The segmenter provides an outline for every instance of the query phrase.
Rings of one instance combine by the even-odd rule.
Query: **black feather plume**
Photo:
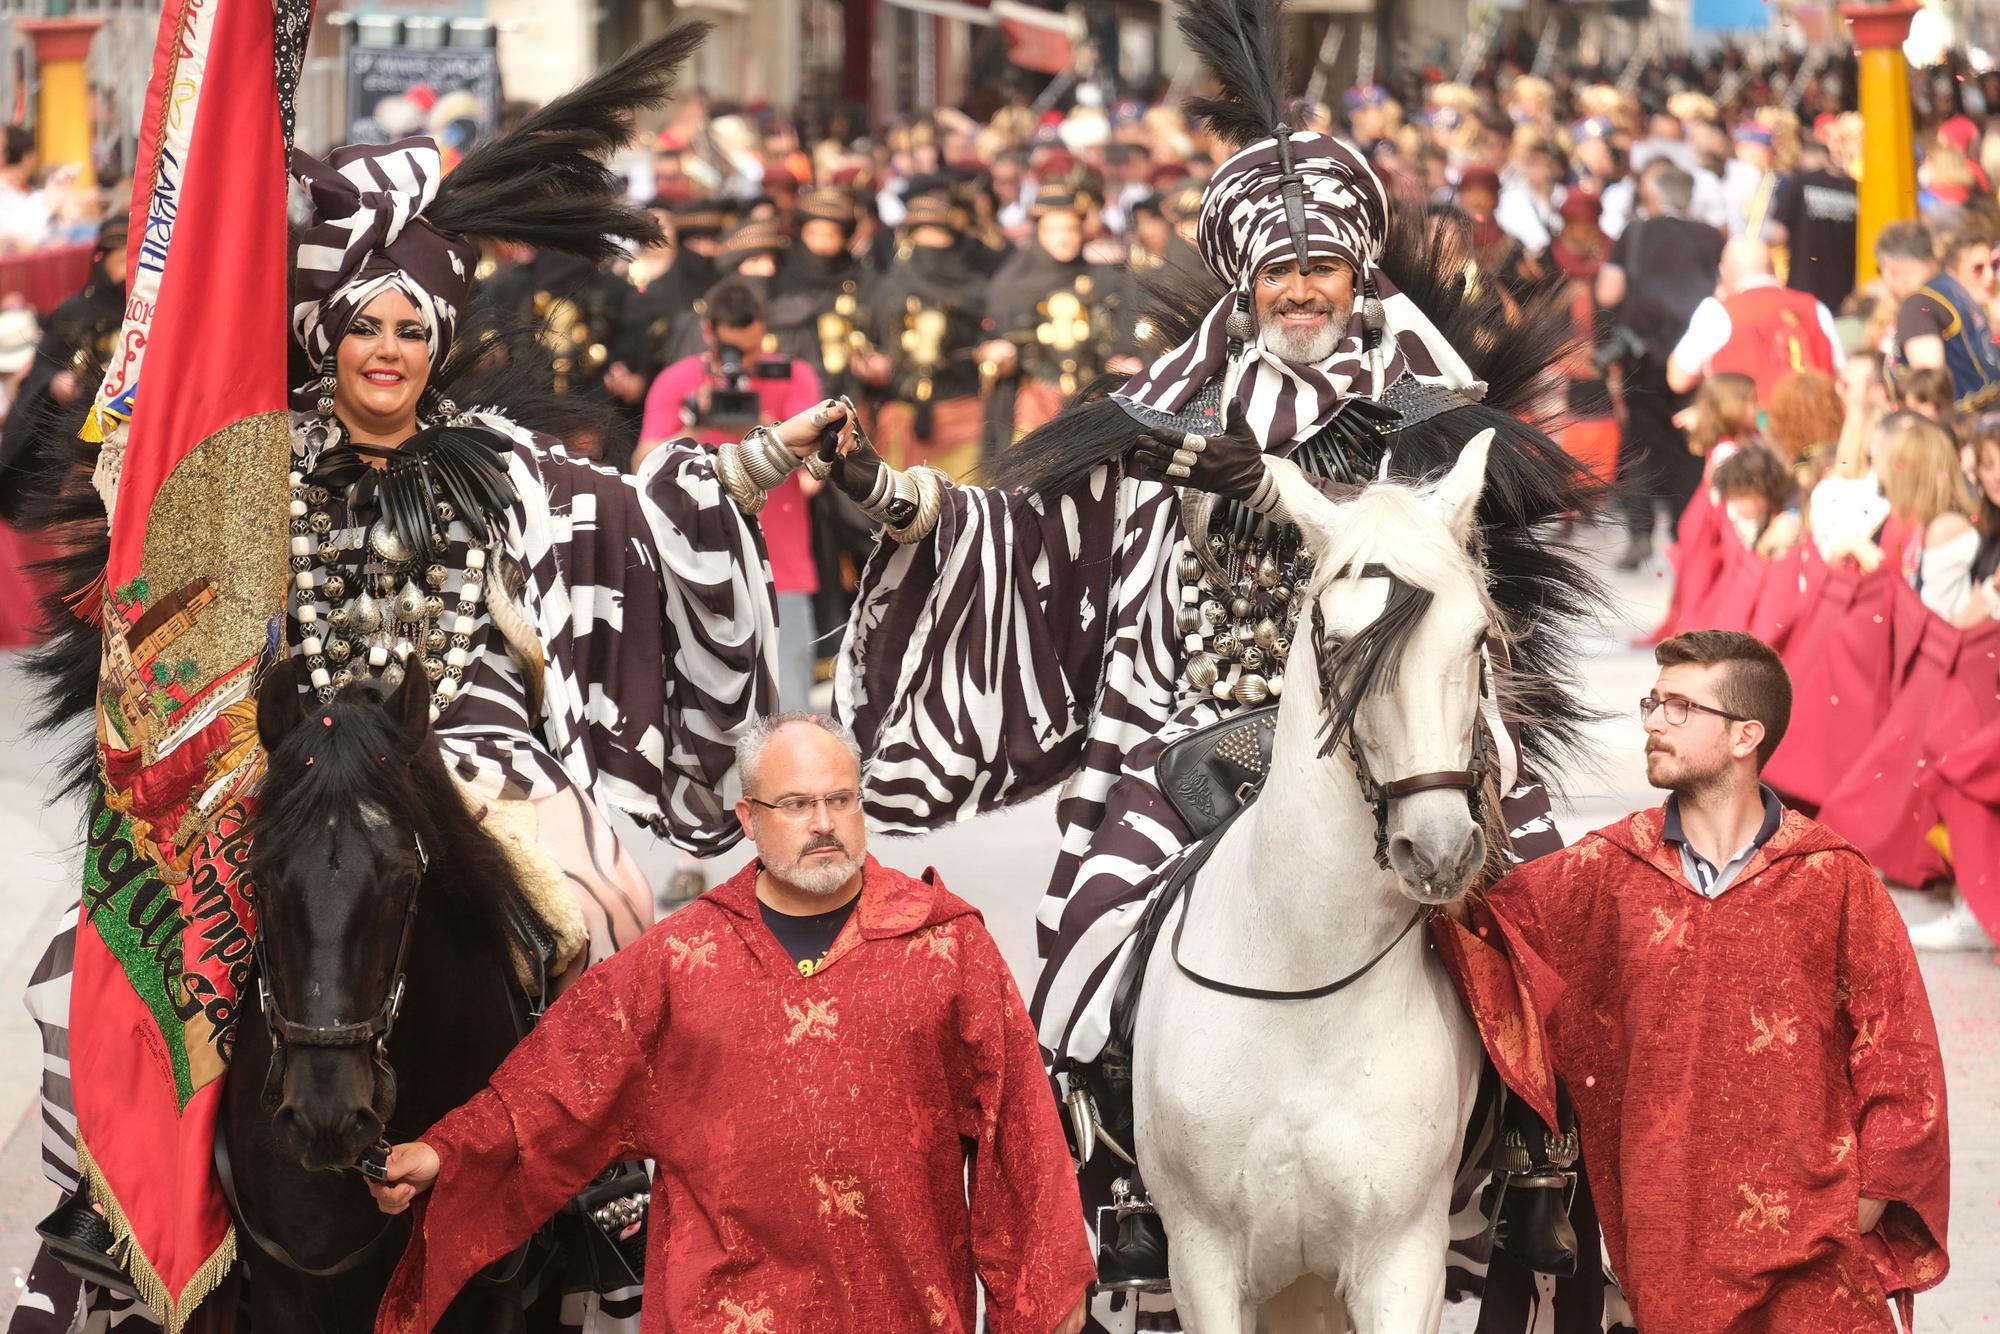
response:
[[[605,165],[605,157],[632,138],[637,109],[661,105],[669,96],[678,70],[706,38],[712,25],[704,21],[683,22],[582,85],[545,106],[500,139],[474,150],[445,178],[424,218],[438,229],[480,238],[518,242],[601,261],[621,253],[614,237],[649,243],[659,240],[659,228],[650,214],[626,201],[625,181]]]
[[[1190,117],[1205,121],[1211,132],[1238,148],[1274,135],[1283,118],[1283,67],[1281,45],[1282,0],[1186,0],[1179,19],[1180,30],[1219,84],[1218,96],[1189,99],[1183,108]]]

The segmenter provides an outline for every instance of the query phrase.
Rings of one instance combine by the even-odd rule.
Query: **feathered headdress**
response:
[[[1282,24],[1282,0],[1195,0],[1184,6],[1178,25],[1192,48],[1200,55],[1219,87],[1218,96],[1191,98],[1184,107],[1190,117],[1205,120],[1210,131],[1239,151],[1268,139],[1277,155],[1279,196],[1288,233],[1302,268],[1308,259],[1307,230],[1304,208],[1304,182],[1292,150],[1283,97],[1284,59],[1279,35]]]
[[[1197,247],[1205,262],[1230,290],[1188,340],[1130,379],[1118,396],[1160,412],[1177,413],[1211,380],[1224,375],[1231,422],[1244,424],[1266,448],[1286,448],[1319,432],[1352,396],[1376,397],[1405,374],[1477,395],[1482,389],[1469,368],[1431,323],[1376,271],[1389,216],[1387,193],[1372,167],[1353,146],[1326,134],[1297,130],[1286,124],[1279,36],[1283,0],[1189,0],[1182,9],[1181,29],[1220,85],[1218,95],[1191,100],[1186,109],[1237,150],[1210,179],[1197,227]],[[1337,260],[1353,271],[1355,300],[1349,326],[1327,354],[1314,362],[1291,361],[1270,348],[1252,317],[1252,284],[1257,273],[1273,263],[1290,260],[1304,270],[1314,258]]]
[[[627,200],[624,180],[603,159],[632,137],[636,110],[666,101],[678,70],[707,37],[710,23],[684,22],[529,117],[509,134],[468,154],[449,175],[444,174],[436,143],[427,137],[339,148],[323,160],[295,151],[292,170],[310,193],[314,217],[298,239],[291,324],[294,336],[316,366],[324,362],[361,310],[384,290],[402,291],[426,318],[433,372],[443,366],[468,298],[477,254],[472,238],[516,242],[600,261],[620,253],[619,238],[653,244],[661,235],[654,216]]]

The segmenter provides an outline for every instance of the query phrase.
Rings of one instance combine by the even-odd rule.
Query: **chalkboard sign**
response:
[[[446,47],[374,47],[355,45],[348,50],[348,143],[383,143],[414,135],[429,135],[438,141],[448,166],[470,147],[492,134],[497,124],[501,99],[497,55],[493,49]]]

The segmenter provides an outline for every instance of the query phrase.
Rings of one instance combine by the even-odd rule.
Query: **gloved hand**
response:
[[[878,483],[879,474],[887,467],[886,462],[858,427],[851,432],[851,443],[843,453],[823,449],[820,458],[834,460],[832,477],[844,493],[859,505],[870,499]]]
[[[1247,502],[1258,490],[1264,478],[1263,450],[1249,432],[1234,428],[1222,434],[1190,439],[1188,433],[1177,430],[1150,428],[1142,435],[1129,456],[1128,465],[1131,476],[1204,491]]]

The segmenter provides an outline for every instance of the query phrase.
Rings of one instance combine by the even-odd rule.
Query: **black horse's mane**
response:
[[[496,949],[505,948],[509,909],[527,911],[526,899],[517,874],[503,847],[483,830],[448,773],[434,736],[426,733],[413,748],[374,682],[357,682],[342,689],[329,703],[306,714],[268,754],[268,768],[251,821],[250,869],[253,883],[273,883],[269,872],[331,817],[360,820],[363,806],[374,806],[421,837],[431,867],[424,887],[425,905],[441,904],[458,929],[476,933]],[[270,669],[291,673],[288,662]]]

